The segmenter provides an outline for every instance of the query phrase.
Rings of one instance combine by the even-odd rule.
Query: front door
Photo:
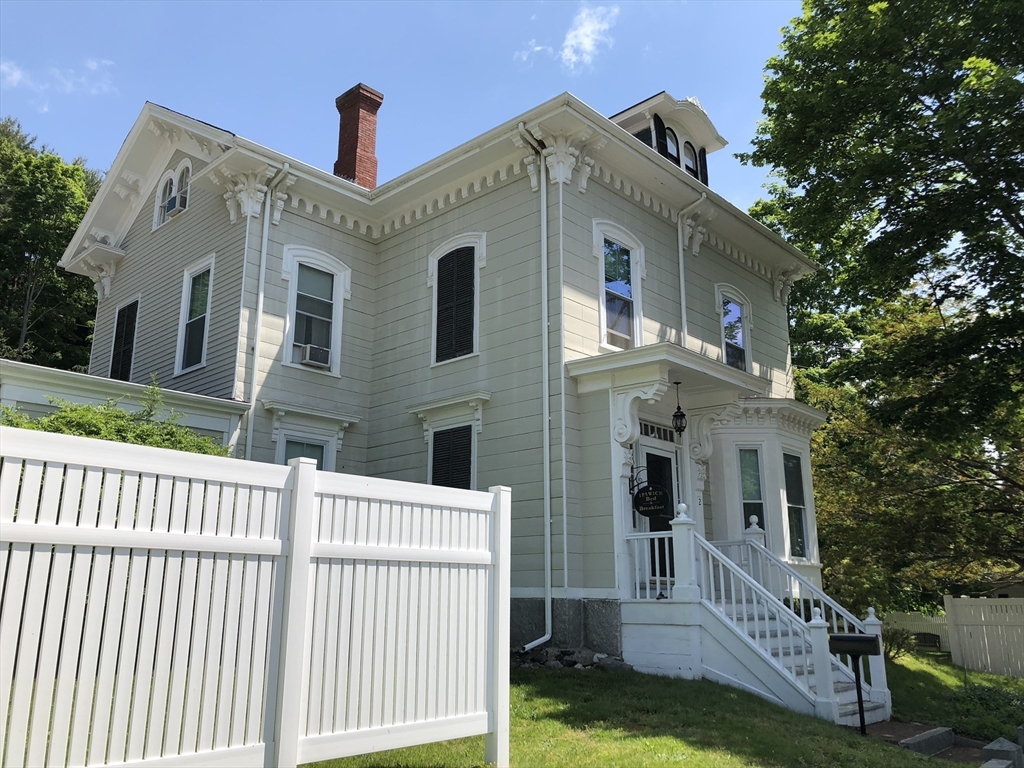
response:
[[[670,501],[668,515],[642,518],[641,528],[652,533],[667,532],[671,531],[670,521],[673,517],[679,490],[676,456],[675,448],[668,445],[661,447],[642,440],[640,447],[642,466],[646,467],[646,484],[659,486],[668,492]],[[660,538],[651,541],[649,546],[650,572],[656,583],[662,579],[674,577],[674,563],[671,539]],[[659,594],[664,594],[665,590],[659,585]]]

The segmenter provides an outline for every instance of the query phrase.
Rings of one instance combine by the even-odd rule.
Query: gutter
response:
[[[275,189],[287,175],[290,170],[290,164],[286,162],[268,186],[264,201],[264,216],[259,265],[258,288],[253,347],[252,373],[246,422],[246,439],[245,460],[252,460],[253,430],[257,385],[259,356],[261,345],[262,317],[265,293],[266,261],[270,222]]]
[[[540,637],[524,645],[523,650],[528,651],[550,640],[552,636],[553,614],[551,515],[550,420],[549,343],[547,229],[547,182],[544,161],[541,148],[525,129],[524,123],[520,122],[518,127],[520,135],[536,152],[540,167],[540,205],[541,327],[542,359],[541,376],[542,382],[543,478],[545,611],[544,615],[545,633]]]

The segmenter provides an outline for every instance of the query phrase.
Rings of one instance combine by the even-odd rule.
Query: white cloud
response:
[[[561,47],[559,56],[563,64],[571,71],[575,72],[585,66],[590,66],[598,53],[600,47],[610,48],[614,41],[608,33],[616,21],[619,11],[618,6],[582,7],[574,18]]]
[[[72,68],[62,69],[54,67],[48,69],[44,76],[34,76],[14,62],[6,60],[0,62],[0,86],[7,88],[21,88],[40,94],[57,91],[68,94],[79,93],[98,95],[116,92],[110,69],[114,64],[111,60],[90,58],[83,63],[84,69],[80,70]],[[48,101],[42,100],[42,104],[47,105],[40,110],[48,111]]]
[[[553,49],[550,46],[538,45],[536,40],[531,39],[523,50],[518,51],[513,55],[513,60],[519,62],[532,65],[531,59],[536,55],[540,53],[544,53],[548,55],[554,55]]]

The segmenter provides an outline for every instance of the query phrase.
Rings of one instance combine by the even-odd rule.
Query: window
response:
[[[793,454],[783,453],[783,463],[789,528],[790,550],[791,556],[803,558],[807,557],[805,515],[806,509],[802,472],[801,457]]]
[[[343,302],[351,297],[351,269],[332,255],[302,246],[288,245],[283,249],[282,278],[289,282],[288,304],[283,362],[287,365],[300,366],[309,370],[339,376],[340,370],[342,332]]]
[[[212,281],[214,265],[214,255],[212,255],[185,271],[179,326],[175,376],[205,365],[205,356],[209,325]]]
[[[472,489],[472,441],[473,427],[469,424],[447,429],[433,431],[431,445],[431,468],[430,483],[434,485],[465,489]]]
[[[139,300],[137,299],[117,309],[109,378],[130,381],[133,358]]]
[[[739,448],[739,457],[742,507],[743,511],[743,529],[749,527],[751,516],[755,517],[760,528],[765,531],[764,502],[760,469],[759,450],[755,448]]]
[[[321,359],[324,367],[330,367],[330,358],[333,316],[334,276],[330,273],[300,263],[297,267],[297,278],[291,363],[302,363],[310,359],[309,350],[310,346],[325,350],[327,354]]]
[[[751,365],[749,350],[749,335],[751,327],[750,316],[750,303],[738,290],[731,286],[721,284],[716,286],[716,295],[718,311],[721,316],[723,363],[742,371],[750,371]]]
[[[689,142],[685,142],[683,146],[683,167],[685,171],[695,178],[700,179],[699,163],[697,153],[693,145]]]
[[[433,301],[432,366],[478,353],[479,315],[479,272],[485,264],[485,233],[467,233],[445,241],[429,255],[427,283],[433,289]]]
[[[190,191],[191,165],[189,159],[183,159],[174,170],[169,170],[161,177],[155,201],[153,228],[155,229],[187,209]]]
[[[632,235],[611,222],[595,220],[594,225],[595,256],[600,260],[600,284],[602,293],[600,299],[601,345],[610,350],[630,349],[642,345],[642,314],[640,304],[640,282],[645,275],[643,246]]]
[[[675,133],[671,128],[666,128],[666,157],[674,162],[677,166],[680,165],[679,143]]]
[[[636,138],[649,147],[652,145],[652,132],[650,127],[647,127],[633,134],[635,138]]]
[[[316,460],[316,466],[318,470],[324,470],[325,450],[326,446],[322,443],[288,439],[285,441],[284,458],[284,463],[287,464],[291,459],[298,458],[311,458]]]

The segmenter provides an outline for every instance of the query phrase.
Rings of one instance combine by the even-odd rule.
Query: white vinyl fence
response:
[[[976,670],[1020,678],[1024,678],[1024,598],[954,598],[947,595],[944,599],[952,660],[954,664]]]
[[[938,636],[939,650],[943,652],[950,652],[949,632],[945,615],[932,616],[923,614],[919,612],[892,612],[885,616],[886,624],[891,627],[904,629],[916,635],[921,634],[933,635]]]
[[[486,761],[508,765],[508,703],[510,491],[472,492],[322,472],[308,458],[277,466],[0,427],[0,763],[4,766],[281,766],[486,733]]]

